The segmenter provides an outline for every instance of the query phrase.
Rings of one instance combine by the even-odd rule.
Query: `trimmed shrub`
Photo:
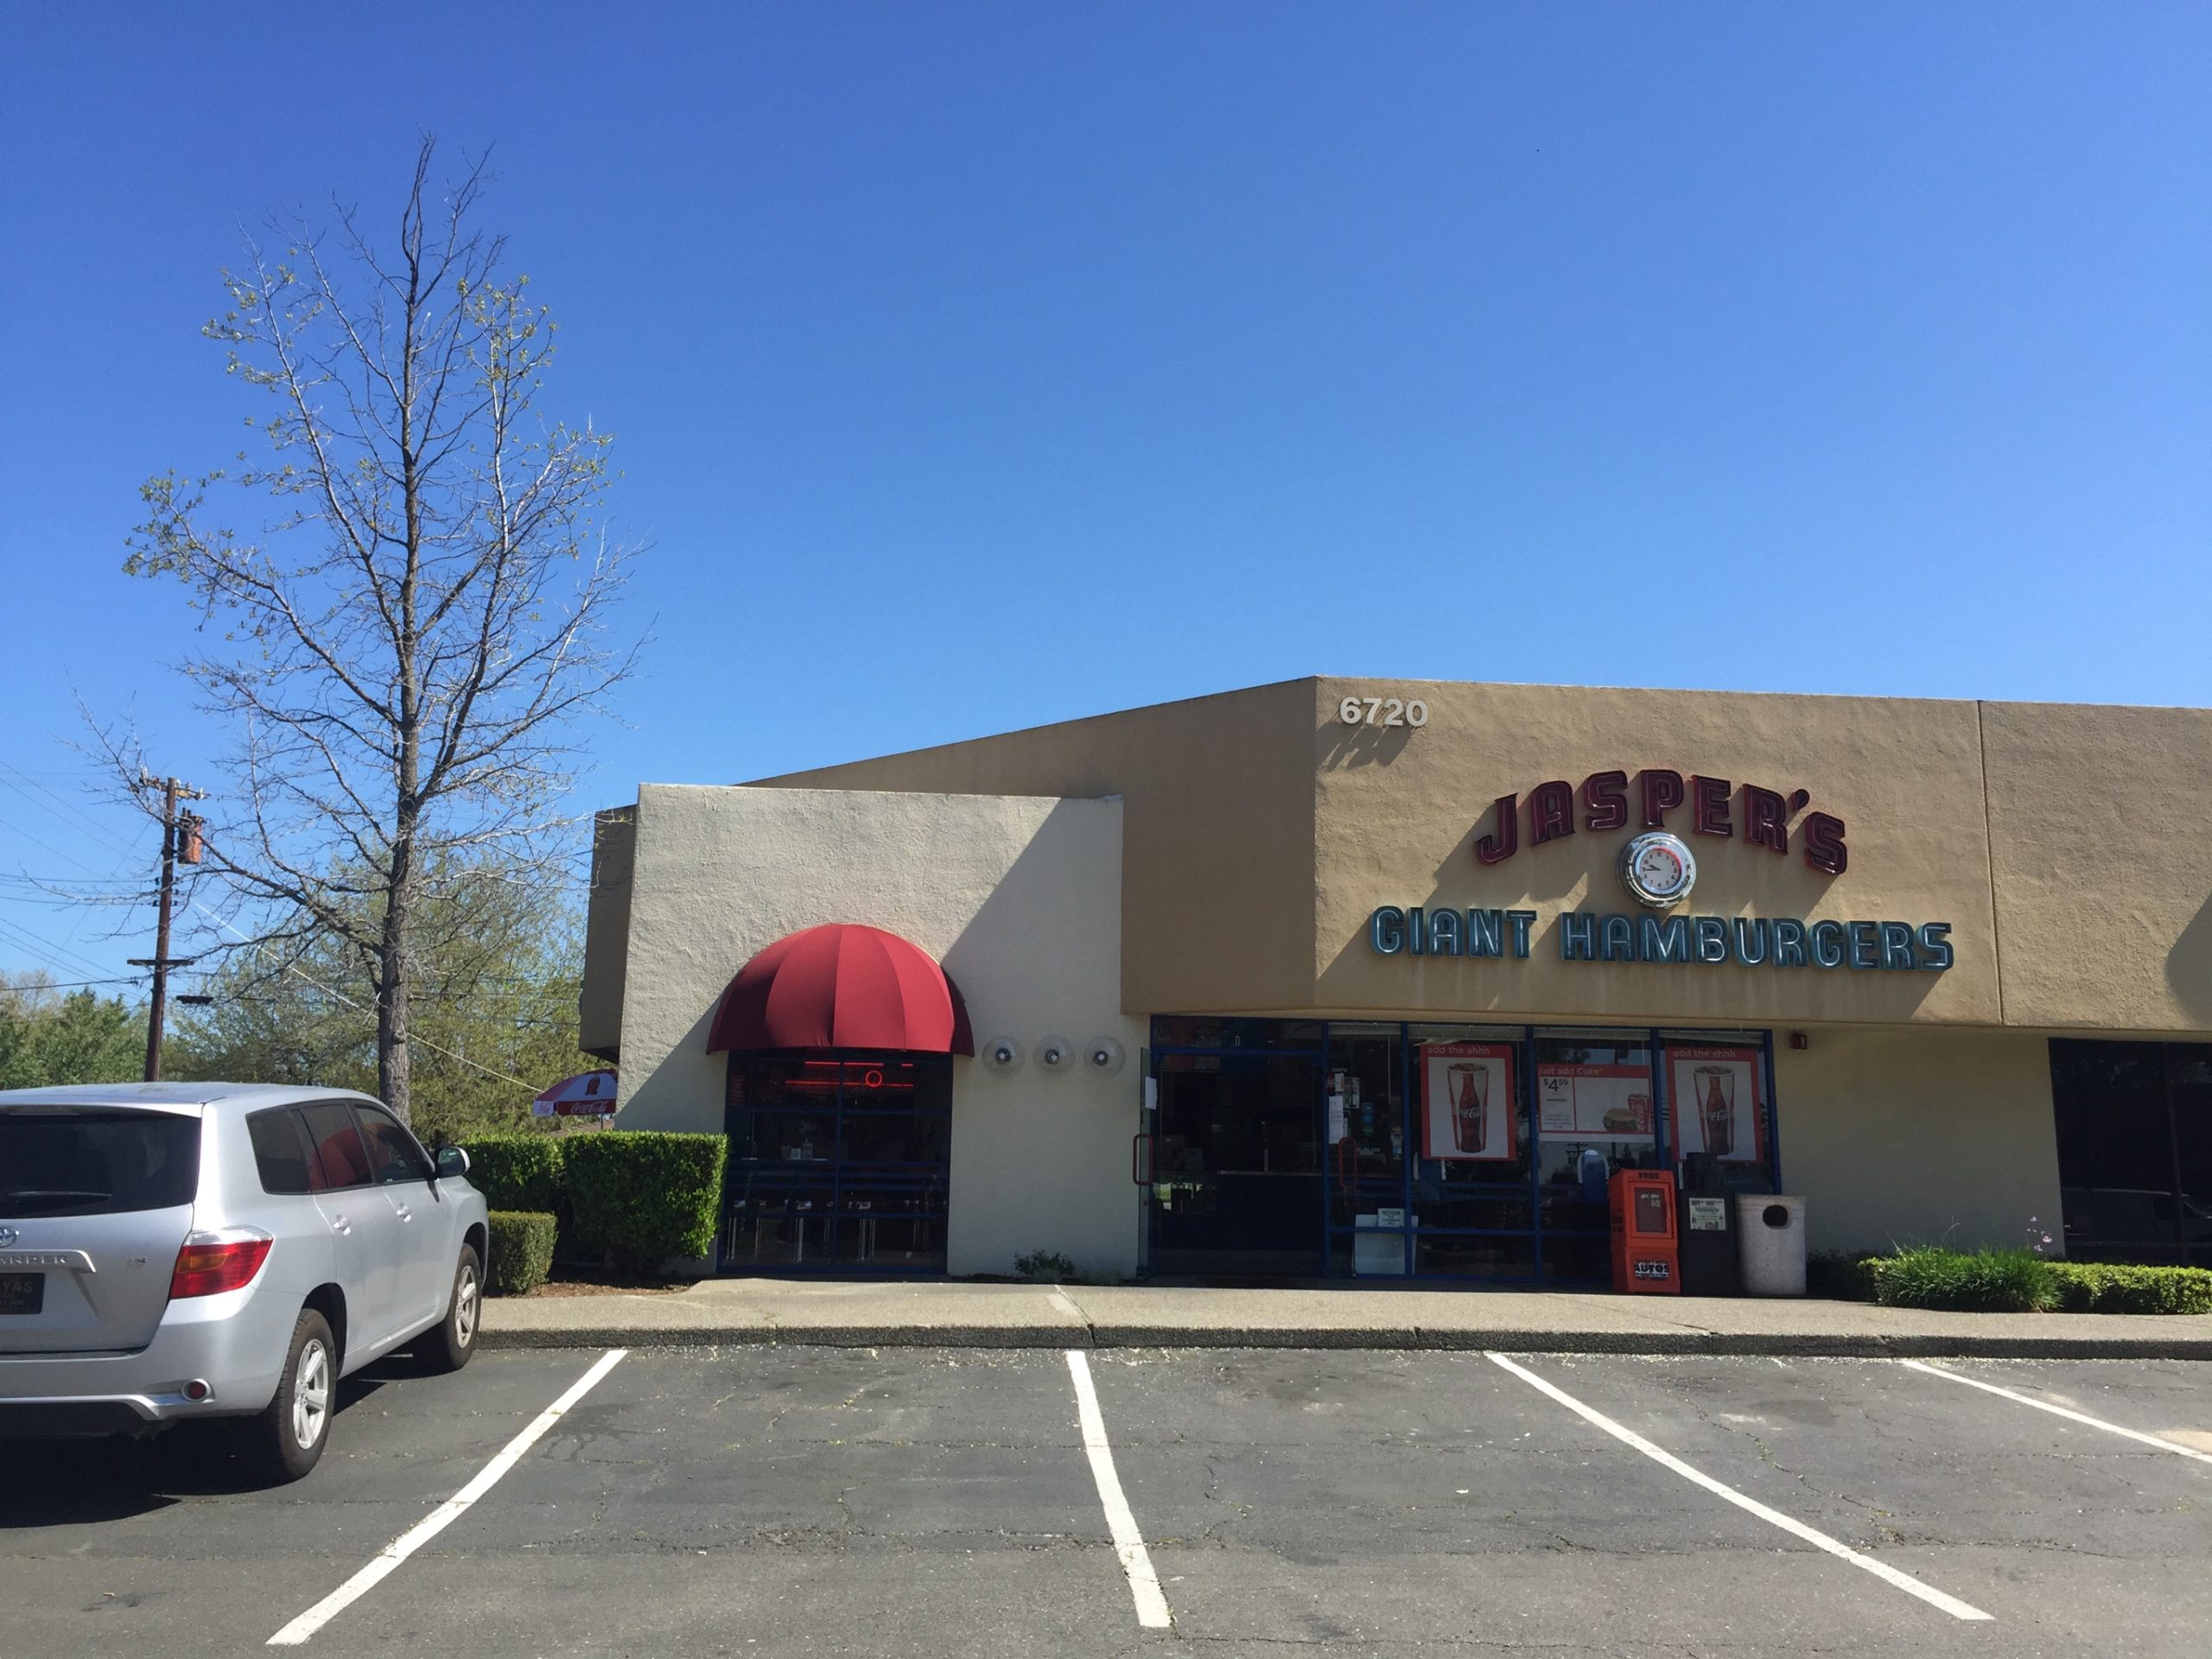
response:
[[[718,1226],[726,1142],[721,1135],[605,1130],[568,1137],[563,1154],[576,1239],[588,1249],[606,1252],[620,1268],[653,1274],[669,1259],[697,1259],[710,1254]]]
[[[2061,1262],[2050,1263],[2058,1289],[2058,1306],[2068,1311],[2103,1313],[2199,1314],[2212,1313],[2212,1269]]]
[[[488,1207],[494,1211],[540,1212],[558,1217],[564,1208],[563,1141],[549,1135],[523,1134],[487,1136],[460,1142],[471,1160],[467,1179],[485,1196]]]
[[[1971,1312],[2035,1312],[2058,1306],[2061,1292],[2052,1262],[2028,1249],[1984,1250],[1970,1254],[1934,1247],[1904,1249],[1870,1263],[1877,1300],[1887,1306]]]
[[[487,1215],[490,1258],[486,1272],[486,1287],[493,1294],[523,1294],[544,1282],[550,1269],[556,1234],[556,1217],[548,1212],[524,1212],[493,1210]]]

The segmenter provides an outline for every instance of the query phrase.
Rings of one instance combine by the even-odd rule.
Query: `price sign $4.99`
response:
[[[1342,699],[1338,715],[1343,725],[1356,726],[1421,728],[1428,722],[1429,710],[1424,700],[1390,696],[1347,696]]]

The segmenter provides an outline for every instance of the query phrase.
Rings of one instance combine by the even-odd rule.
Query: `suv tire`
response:
[[[273,1483],[294,1482],[308,1474],[317,1464],[327,1443],[331,1419],[335,1408],[339,1367],[337,1347],[327,1323],[321,1313],[308,1307],[299,1315],[274,1398],[262,1412],[241,1421],[243,1460],[257,1474]]]
[[[463,1245],[457,1264],[448,1311],[443,1319],[417,1339],[413,1352],[421,1369],[432,1373],[454,1372],[467,1364],[474,1351],[480,1325],[483,1288],[481,1265],[474,1245]]]

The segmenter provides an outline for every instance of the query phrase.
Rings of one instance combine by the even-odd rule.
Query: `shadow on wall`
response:
[[[2212,897],[2209,898],[2179,936],[2167,957],[2165,976],[2178,1004],[2196,1020],[2212,1026]]]
[[[1079,884],[1094,847],[1080,828],[1086,820],[1113,843],[1106,855],[1117,868],[1122,850],[1111,826],[1116,820],[1096,813],[1096,803],[1068,801],[1054,807],[944,954],[941,963],[968,1003],[976,1040],[1010,1034],[1028,1048],[1045,1031],[999,1029],[1007,1021],[1034,1023],[1039,1017],[1070,1023],[1070,1028],[1052,1033],[1078,1045],[1111,1033],[1121,1019],[1121,986],[1118,961],[1097,1007],[1068,1006],[1068,992],[1050,983],[1057,969],[1080,984],[1087,954],[1099,947],[1100,938],[1069,912],[1071,893],[1088,892]],[[1047,1005],[1034,1015],[1005,1007],[1009,971],[1020,977],[1015,995]],[[1118,901],[1103,919],[1103,940],[1119,944],[1121,918]],[[1077,866],[1076,887],[1070,884],[1071,860]]]
[[[1330,772],[1388,764],[1405,750],[1414,734],[1412,727],[1348,726],[1332,714],[1323,721],[1316,735],[1322,771]]]

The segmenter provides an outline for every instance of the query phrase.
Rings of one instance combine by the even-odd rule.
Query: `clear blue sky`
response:
[[[1310,672],[2189,704],[2212,702],[2212,10],[2201,5],[1076,4],[274,6],[10,6],[0,16],[0,535],[12,671],[0,763],[0,964],[80,977],[150,948],[80,908],[36,904],[14,877],[128,872],[151,856],[136,826],[80,799],[73,698],[137,721],[155,757],[192,776],[215,747],[161,666],[181,645],[181,595],[118,572],[143,475],[217,464],[238,446],[239,404],[197,326],[218,307],[217,271],[265,209],[341,196],[388,218],[419,130],[498,156],[490,215],[565,327],[549,408],[620,434],[619,527],[650,544],[630,608],[653,643],[577,804],[626,800],[638,779],[721,781]]]

